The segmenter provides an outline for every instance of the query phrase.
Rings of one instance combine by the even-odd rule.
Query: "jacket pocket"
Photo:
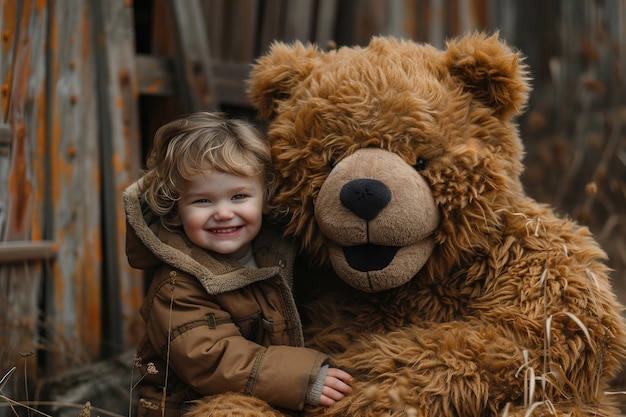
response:
[[[261,343],[264,333],[262,325],[262,313],[263,312],[259,311],[255,313],[244,317],[238,318],[234,318],[233,322],[239,329],[241,333],[245,338],[249,340],[257,343]]]
[[[288,322],[284,320],[278,321],[270,321],[264,318],[262,320],[263,333],[264,332],[267,339],[265,342],[268,345],[290,345],[292,344],[288,334],[289,330]]]
[[[262,318],[262,324],[264,331],[265,331],[271,334],[282,333],[287,329],[287,323],[286,321],[272,322],[264,318]]]

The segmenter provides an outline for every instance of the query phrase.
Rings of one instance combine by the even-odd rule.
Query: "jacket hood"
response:
[[[191,243],[184,234],[170,231],[164,228],[157,217],[151,211],[140,195],[140,180],[128,187],[123,193],[123,202],[126,215],[127,230],[126,235],[126,253],[130,266],[139,269],[151,269],[165,264],[196,277],[202,284],[209,294],[217,294],[237,289],[254,282],[266,279],[275,275],[283,268],[289,268],[284,276],[291,277],[293,261],[295,257],[295,247],[282,237],[277,228],[264,222],[260,232],[253,242],[253,251],[260,269],[247,268],[228,257],[209,252]]]

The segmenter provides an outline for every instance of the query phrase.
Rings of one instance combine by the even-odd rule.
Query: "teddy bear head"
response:
[[[367,47],[344,47],[326,52],[311,44],[275,42],[267,53],[254,63],[247,90],[261,117],[267,119],[277,179],[276,192],[270,203],[271,211],[285,223],[285,232],[300,241],[303,250],[321,264],[330,264],[342,279],[360,291],[376,292],[401,286],[420,274],[431,278],[471,259],[478,252],[490,250],[492,229],[498,227],[498,211],[508,207],[511,198],[521,195],[522,147],[513,118],[525,107],[529,88],[526,70],[518,54],[495,35],[475,33],[448,42],[445,50],[391,37],[374,37]]]

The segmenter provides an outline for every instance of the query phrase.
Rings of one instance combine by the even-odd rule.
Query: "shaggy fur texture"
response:
[[[369,45],[323,52],[311,45],[277,43],[254,67],[248,90],[261,115],[267,118],[279,185],[271,205],[288,234],[294,236],[320,272],[309,270],[305,282],[295,282],[322,295],[304,305],[307,344],[333,355],[335,364],[355,376],[353,395],[329,408],[319,407],[306,410],[309,416],[432,416],[617,415],[610,396],[605,395],[608,380],[619,368],[625,353],[625,323],[609,282],[605,256],[587,230],[526,196],[521,184],[523,148],[513,118],[523,110],[529,90],[527,73],[520,56],[495,35],[472,34],[449,42],[446,50],[390,38],[374,38]],[[409,248],[430,239],[433,245],[417,254]],[[346,285],[321,270],[331,265]],[[391,168],[375,161],[393,160],[393,175],[385,175]],[[391,258],[387,266],[379,257],[376,248]],[[425,256],[416,263],[410,257]]]
[[[232,393],[226,393],[212,397],[208,400],[199,400],[185,415],[185,417],[283,417],[284,415],[271,407],[266,403],[256,398],[244,395]]]

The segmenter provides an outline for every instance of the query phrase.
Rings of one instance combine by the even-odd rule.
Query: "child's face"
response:
[[[235,257],[242,257],[248,248],[249,244],[259,231],[261,226],[264,201],[264,188],[260,176],[248,177],[212,171],[198,174],[190,181],[182,192],[178,207],[183,228],[188,238],[198,246],[218,253]]]

